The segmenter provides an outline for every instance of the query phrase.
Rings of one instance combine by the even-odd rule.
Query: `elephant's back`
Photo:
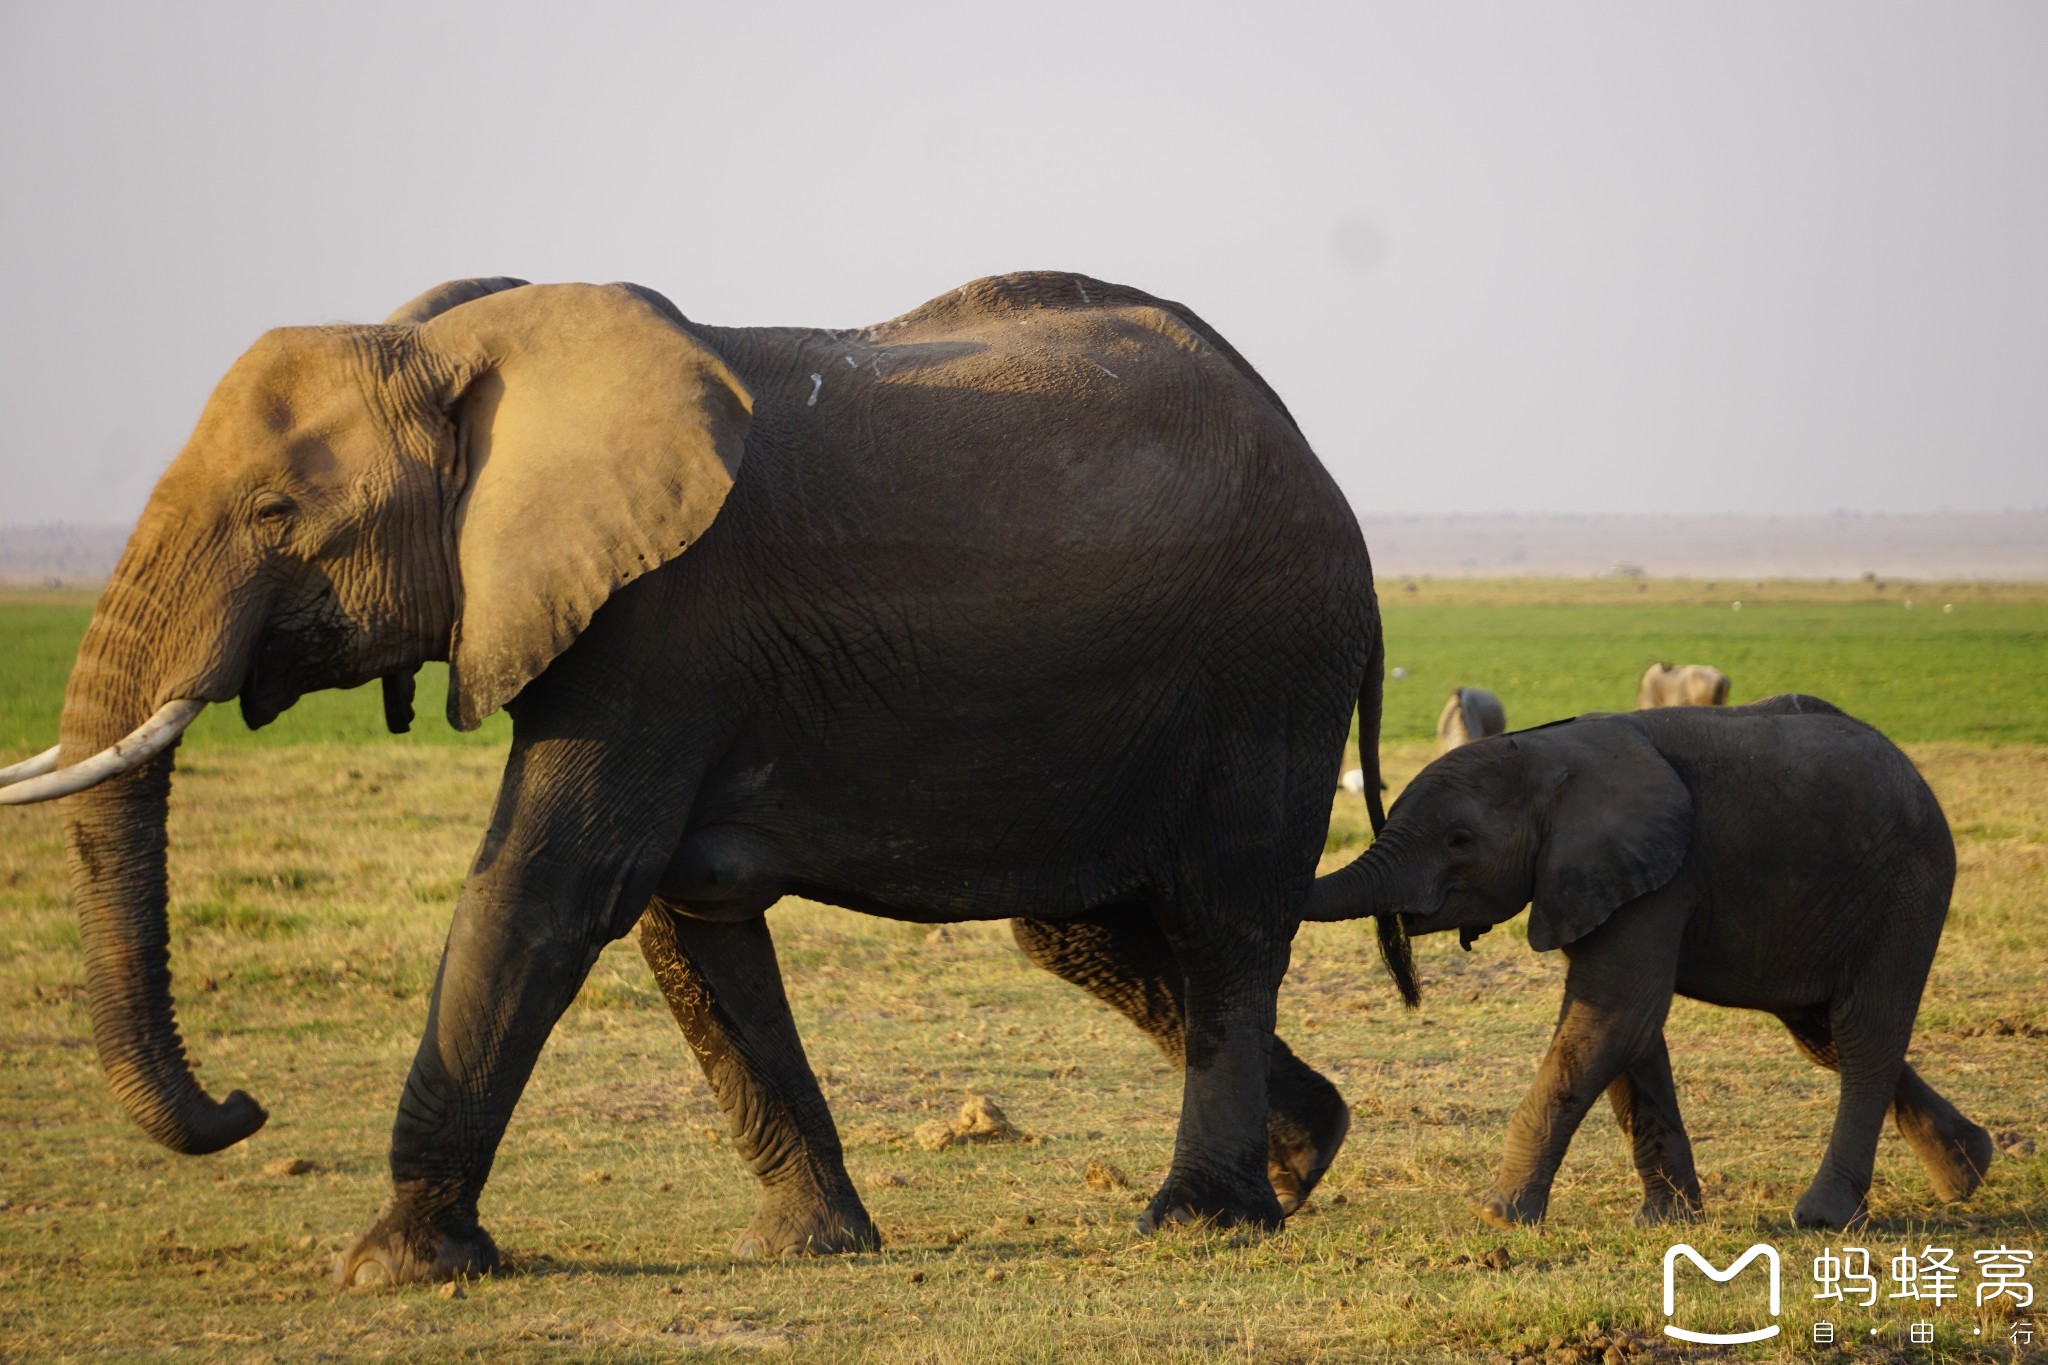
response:
[[[1770,858],[1775,848],[1803,863],[1806,848],[1825,847],[1835,850],[1822,877],[1857,886],[1870,878],[1908,875],[1947,885],[1954,872],[1953,843],[1938,800],[1909,757],[1884,734],[1820,698],[1789,693],[1740,707],[1685,708],[1639,713],[1635,719],[1658,732],[1658,746],[1675,763],[1703,806],[1710,801],[1724,809],[1716,825],[1729,836],[1729,855],[1753,862]]]
[[[1024,611],[1041,596],[1072,605],[1095,586],[1128,602],[1150,590],[1227,599],[1250,587],[1318,613],[1346,600],[1370,603],[1370,566],[1350,507],[1268,385],[1207,328],[1151,296],[1074,276],[1028,275],[978,281],[889,322],[851,331],[706,330],[755,393],[754,425],[728,511],[729,536],[780,560],[887,590],[1012,594]]]

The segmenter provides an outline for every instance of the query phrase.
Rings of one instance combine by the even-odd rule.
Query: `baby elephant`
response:
[[[1460,687],[1452,692],[1440,715],[1437,730],[1439,755],[1475,740],[1503,733],[1507,727],[1504,710],[1496,695],[1483,689]]]
[[[1729,697],[1730,681],[1726,674],[1709,665],[1693,664],[1678,666],[1660,662],[1651,665],[1640,678],[1636,709],[1643,710],[1665,707],[1725,705]]]
[[[1863,1221],[1877,1143],[1888,1109],[1944,1199],[1962,1199],[1979,1185],[1993,1153],[1989,1135],[1934,1091],[1903,1059],[1947,910],[1956,866],[1952,838],[1938,803],[1909,760],[1878,732],[1814,697],[1788,695],[1741,707],[1590,715],[1462,747],[1429,765],[1397,799],[1377,840],[1358,861],[1315,882],[1308,919],[1380,916],[1381,942],[1406,999],[1417,999],[1405,934],[1457,929],[1463,945],[1530,904],[1529,945],[1563,950],[1568,963],[1563,1009],[1537,1079],[1512,1118],[1499,1174],[1476,1208],[1485,1221],[1505,1226],[1542,1220],[1554,1175],[1577,1126],[1604,1090],[1629,1140],[1644,1189],[1639,1224],[1695,1216],[1702,1200],[1662,1033],[1672,994],[1777,1014],[1808,1059],[1839,1074],[1841,1094],[1822,1166],[1793,1211],[1797,1225],[1841,1229]]]

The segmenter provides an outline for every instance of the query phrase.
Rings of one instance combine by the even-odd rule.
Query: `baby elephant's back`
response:
[[[1939,803],[1908,757],[1884,735],[1821,699],[1792,693],[1740,707],[1649,712],[1639,716],[1694,794],[1696,845],[1712,843],[1714,865],[1742,868],[1744,881],[1791,900],[1884,899],[1884,888],[1903,884],[1945,904],[1954,875],[1954,845]]]

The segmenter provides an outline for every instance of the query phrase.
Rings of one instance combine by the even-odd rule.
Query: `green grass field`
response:
[[[182,749],[172,820],[173,962],[184,1033],[210,1087],[246,1086],[272,1109],[271,1124],[244,1146],[204,1160],[166,1154],[119,1115],[93,1057],[55,809],[0,810],[0,1358],[636,1360],[679,1357],[914,1361],[1483,1359],[1606,1335],[1627,1358],[1659,1354],[1659,1260],[1671,1236],[1628,1226],[1638,1196],[1625,1150],[1603,1108],[1579,1134],[1543,1230],[1497,1234],[1467,1216],[1555,1018],[1561,962],[1529,951],[1515,924],[1462,952],[1441,937],[1418,944],[1425,1006],[1401,1010],[1361,927],[1305,928],[1281,1000],[1281,1032],[1352,1101],[1352,1138],[1311,1205],[1277,1235],[1132,1237],[1129,1225],[1169,1158],[1179,1086],[1141,1036],[1105,1008],[1024,963],[1000,924],[927,930],[792,901],[771,916],[799,1023],[887,1249],[874,1255],[742,1264],[726,1250],[756,1202],[705,1086],[630,940],[609,948],[547,1049],[502,1150],[482,1211],[515,1271],[462,1289],[340,1294],[325,1273],[384,1197],[384,1145],[454,897],[489,808],[504,731],[454,736],[424,685],[416,735],[384,737],[374,691],[314,697],[259,735],[216,707]],[[1861,585],[1420,582],[1383,584],[1390,644],[1387,771],[1397,790],[1423,762],[1444,690],[1462,681],[1494,688],[1517,725],[1631,703],[1635,677],[1652,658],[1715,662],[1733,675],[1737,701],[1794,688],[1826,695],[1903,739],[1949,810],[1961,853],[1956,905],[1922,1012],[1914,1059],[1931,1081],[2012,1147],[1967,1207],[1942,1206],[1896,1136],[1880,1147],[1873,1227],[1857,1238],[1793,1233],[1787,1215],[1822,1153],[1835,1091],[1766,1018],[1679,1001],[1667,1034],[1706,1185],[1709,1217],[1683,1235],[1717,1262],[1764,1238],[1786,1257],[1785,1337],[1729,1358],[1803,1361],[1814,1310],[1804,1269],[1824,1245],[1863,1244],[1882,1262],[1902,1244],[2032,1248],[2036,1293],[2048,1289],[2048,1159],[2023,1144],[2048,1141],[2048,999],[2041,962],[2048,903],[2048,707],[2034,682],[2048,632],[2048,590]],[[16,594],[0,600],[0,763],[50,744],[64,676],[89,603]],[[1934,1348],[1908,1348],[1903,1310],[1836,1313],[1867,1359],[2009,1359],[2004,1319],[1965,1304],[1940,1311]],[[909,1135],[971,1094],[992,1096],[1027,1135],[1021,1143],[927,1153]],[[1362,803],[1336,798],[1331,866],[1363,842]],[[1129,1188],[1085,1177],[1091,1160],[1126,1172]]]
[[[2048,744],[2048,709],[2037,679],[2048,650],[2048,587],[1971,584],[1889,584],[1882,594],[1865,584],[1655,582],[1466,580],[1420,583],[1395,578],[1379,586],[1389,642],[1388,662],[1408,675],[1388,683],[1384,733],[1389,742],[1430,738],[1447,690],[1458,685],[1482,685],[1501,695],[1516,728],[1590,711],[1633,707],[1637,679],[1651,661],[1712,662],[1732,676],[1736,703],[1794,690],[1819,693],[1903,742],[1946,739]],[[54,741],[64,678],[92,608],[90,595],[0,591],[6,658],[0,665],[0,753],[32,752]],[[421,672],[415,731],[398,740],[385,736],[377,689],[314,694],[263,731],[248,732],[230,706],[203,715],[190,741],[194,747],[264,747],[312,742],[501,745],[509,732],[501,716],[466,736],[444,724],[445,668],[434,664]]]

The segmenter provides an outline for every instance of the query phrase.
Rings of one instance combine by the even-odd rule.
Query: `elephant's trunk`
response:
[[[91,1017],[98,1056],[121,1105],[152,1137],[175,1151],[198,1155],[228,1147],[259,1129],[268,1115],[240,1090],[215,1103],[194,1077],[175,1019],[168,958],[166,822],[175,744],[135,769],[65,798],[64,829],[85,964]],[[157,708],[156,690],[168,685],[163,666],[174,623],[144,583],[177,583],[171,574],[137,572],[133,548],[103,596],[80,649],[64,702],[60,749],[67,765],[100,752],[138,727]],[[213,672],[230,672],[234,664],[216,641],[204,650]]]
[[[1381,955],[1406,1005],[1416,1006],[1420,998],[1406,922],[1401,912],[1408,899],[1398,891],[1395,880],[1402,840],[1398,826],[1383,829],[1372,845],[1349,865],[1314,880],[1303,920],[1325,922],[1374,916]]]

